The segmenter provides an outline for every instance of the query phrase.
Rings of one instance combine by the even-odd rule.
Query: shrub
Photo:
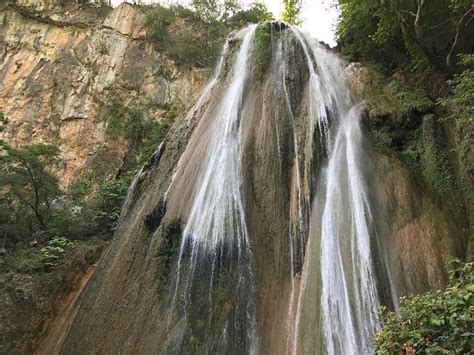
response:
[[[374,340],[377,354],[400,353],[469,353],[473,351],[474,322],[472,315],[474,304],[474,263],[468,263],[461,265],[458,260],[453,262],[457,264],[456,269],[451,273],[449,286],[443,291],[429,292],[411,297],[402,297],[399,313],[395,313],[382,307],[381,314],[383,321],[382,327],[376,334]]]
[[[129,141],[132,152],[136,154],[136,159],[134,163],[142,164],[164,139],[170,128],[173,121],[182,111],[182,105],[172,104],[165,107],[168,109],[164,119],[157,121],[146,120],[143,110],[138,108],[137,104],[133,102],[126,105],[121,104],[114,98],[105,101],[101,110],[101,115],[106,123],[106,133],[113,137],[121,136],[125,138]]]
[[[67,253],[74,248],[74,243],[71,241],[63,237],[58,237],[50,240],[45,247],[41,248],[40,253],[43,265],[48,269],[51,269],[57,266],[59,259],[63,257]]]

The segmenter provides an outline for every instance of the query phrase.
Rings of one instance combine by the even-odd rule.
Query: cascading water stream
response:
[[[320,221],[312,221],[311,226],[317,230],[310,230],[310,238],[320,238],[316,241],[310,239],[308,249],[312,250],[311,244],[318,244],[321,249],[312,251],[305,262],[298,305],[293,342],[293,353],[298,353],[298,345],[301,329],[305,325],[300,321],[307,302],[320,302],[320,325],[322,334],[318,347],[322,352],[332,354],[357,354],[373,352],[371,338],[376,328],[376,316],[379,303],[376,281],[371,253],[371,236],[369,231],[373,222],[361,165],[362,144],[359,123],[359,111],[357,107],[351,107],[342,66],[337,57],[323,50],[297,30],[293,30],[303,47],[307,58],[310,74],[309,92],[310,114],[314,125],[317,125],[326,144],[329,162],[323,170],[318,189],[325,191],[324,198],[313,203],[312,209],[322,209],[322,213],[312,213]],[[321,290],[315,294],[306,294],[306,286],[314,275],[318,275]],[[313,69],[312,57],[316,61],[318,72]],[[319,329],[312,329],[315,337]],[[312,259],[319,259],[319,264]]]
[[[241,108],[249,67],[249,60],[256,26],[250,26],[244,36],[233,69],[233,73],[219,106],[212,128],[213,132],[212,139],[209,143],[200,174],[188,219],[183,231],[177,266],[177,274],[172,304],[174,313],[180,294],[184,299],[184,312],[186,317],[197,290],[203,282],[209,286],[208,291],[209,314],[208,325],[211,327],[215,293],[223,277],[221,273],[225,271],[228,278],[229,273],[236,283],[232,286],[231,295],[232,301],[242,308],[237,312],[244,313],[245,333],[242,340],[247,353],[255,353],[257,344],[255,326],[255,318],[252,274],[250,266],[251,254],[243,204],[242,189],[241,146],[241,129],[242,121]],[[222,336],[225,340],[227,329],[223,329]],[[237,318],[242,315],[234,314]],[[209,280],[202,280],[203,276]]]

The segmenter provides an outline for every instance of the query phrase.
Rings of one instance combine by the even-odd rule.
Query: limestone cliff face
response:
[[[195,70],[179,68],[141,39],[145,33],[144,16],[139,7],[125,3],[111,11],[100,8],[71,5],[64,7],[54,2],[24,0],[14,3],[7,3],[1,6],[0,22],[0,110],[4,116],[0,138],[15,146],[34,143],[51,143],[59,146],[64,163],[58,174],[64,187],[70,185],[81,171],[100,157],[105,163],[106,176],[113,177],[121,167],[128,150],[127,141],[106,137],[104,130],[104,121],[99,114],[101,104],[110,96],[124,104],[133,99],[139,101],[147,120],[159,120],[165,112],[167,105],[176,102],[187,106],[201,89],[209,74],[205,69]],[[173,79],[169,79],[171,71]]]
[[[447,283],[447,266],[451,256],[469,258],[469,242],[472,219],[469,214],[471,209],[466,191],[462,189],[462,177],[458,167],[464,163],[459,153],[460,134],[454,122],[442,118],[442,114],[434,106],[423,112],[415,111],[408,114],[400,120],[389,110],[374,108],[373,99],[382,97],[387,94],[382,92],[371,70],[358,63],[351,63],[345,70],[352,98],[356,102],[366,102],[366,109],[362,119],[370,147],[370,156],[368,160],[370,185],[378,229],[388,236],[383,242],[387,251],[388,266],[392,271],[393,286],[398,292],[397,296],[417,293],[425,290],[442,288]],[[410,154],[416,157],[410,159]],[[392,143],[398,138],[396,144]]]

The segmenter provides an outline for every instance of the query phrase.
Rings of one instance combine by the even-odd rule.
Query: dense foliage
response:
[[[375,337],[376,352],[380,354],[397,353],[447,353],[464,354],[471,353],[474,349],[474,321],[473,317],[474,305],[474,263],[467,263],[459,266],[451,273],[449,286],[444,291],[430,292],[409,298],[402,298],[399,312],[395,313],[383,308],[381,314],[383,321],[382,327]]]
[[[2,248],[6,245],[24,241],[26,236],[31,236],[37,231],[45,230],[51,216],[53,201],[60,193],[57,181],[52,172],[58,161],[59,151],[57,147],[50,145],[37,144],[17,149],[0,140],[0,233],[2,237]]]
[[[341,12],[337,29],[338,41],[343,54],[349,61],[358,61],[370,68],[371,76],[377,79],[368,85],[374,89],[364,98],[367,102],[368,114],[365,120],[371,140],[386,153],[394,154],[409,164],[411,169],[438,199],[438,203],[451,212],[457,221],[468,226],[472,234],[474,223],[473,197],[474,193],[474,168],[472,156],[474,81],[472,46],[474,42],[474,3],[466,0],[389,0],[379,1],[337,0]]]
[[[358,1],[352,0],[339,0],[341,14],[337,29],[339,40],[345,54],[353,60],[360,61],[371,61],[382,65],[386,70],[391,71],[402,68],[420,70],[425,70],[432,67],[442,71],[450,71],[455,69],[456,61],[456,54],[469,51],[473,41],[474,13],[472,2],[468,0],[385,0],[381,2],[377,0]]]
[[[193,0],[194,9],[176,5],[164,6],[156,4],[144,7],[147,20],[147,39],[160,51],[165,53],[178,64],[188,66],[208,67],[213,65],[227,36],[232,30],[240,28],[250,23],[257,23],[262,20],[267,20],[273,18],[262,2],[255,2],[249,9],[244,9],[239,2],[226,0],[223,4],[219,1],[213,0]]]
[[[470,125],[474,123],[474,54],[460,55],[460,63],[465,69],[459,74],[455,75],[453,79],[449,81],[449,83],[451,90],[451,95],[446,98],[440,98],[439,103],[450,110],[451,110],[451,116],[457,120],[461,125]]]
[[[116,180],[99,184],[93,180],[90,175],[85,174],[72,185],[68,192],[63,192],[53,171],[59,168],[60,161],[59,150],[56,146],[43,144],[30,145],[20,148],[13,148],[1,140],[0,165],[0,234],[2,238],[1,248],[16,249],[46,244],[45,248],[56,246],[47,244],[52,240],[60,238],[65,238],[69,240],[78,240],[94,237],[110,238],[119,215],[122,202],[131,177],[129,176]]]

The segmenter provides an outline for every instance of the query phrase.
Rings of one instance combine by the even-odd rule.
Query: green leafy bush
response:
[[[384,308],[380,309],[383,322],[381,329],[377,332],[374,339],[377,354],[414,353],[426,353],[430,354],[441,353],[465,354],[470,353],[474,350],[474,321],[473,317],[474,305],[474,263],[467,263],[462,265],[456,260],[457,268],[451,273],[449,286],[443,291],[431,292],[411,297],[403,297],[401,301],[399,313],[395,313]]]
[[[57,266],[60,259],[67,254],[70,250],[74,248],[74,242],[71,241],[63,237],[57,237],[59,238],[54,238],[49,241],[45,247],[41,248],[40,253],[42,261],[45,267],[49,269],[53,268]]]
[[[101,108],[101,115],[105,121],[106,127],[106,133],[112,136],[122,136],[129,140],[132,146],[135,147],[139,145],[143,139],[146,131],[146,123],[143,115],[143,111],[136,107],[134,103],[124,105],[114,98],[108,98]]]
[[[113,137],[121,136],[125,138],[129,141],[132,152],[136,154],[136,159],[135,163],[142,164],[164,139],[170,128],[173,121],[182,111],[182,105],[169,105],[165,108],[168,108],[165,118],[159,121],[153,121],[145,119],[144,110],[138,108],[138,104],[134,102],[124,105],[118,102],[114,97],[106,100],[101,109],[101,115],[105,121],[106,125],[106,133]]]
[[[405,118],[414,113],[423,113],[429,111],[434,107],[434,103],[429,98],[421,89],[419,89],[405,85],[396,80],[390,80],[387,84],[383,85],[378,92],[368,98],[367,103],[370,116],[386,116],[388,115],[394,118]]]
[[[451,89],[451,95],[446,98],[442,98],[438,100],[438,103],[452,111],[451,115],[460,125],[472,125],[474,122],[474,54],[465,54],[460,56],[460,64],[466,68],[459,74],[454,76],[454,78],[448,82]]]

